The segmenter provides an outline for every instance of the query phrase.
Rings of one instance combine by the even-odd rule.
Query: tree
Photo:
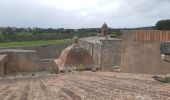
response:
[[[166,19],[168,20],[161,20],[157,22],[155,26],[156,26],[156,29],[161,30],[170,30],[170,19]]]
[[[14,29],[10,27],[8,27],[2,31],[2,34],[6,41],[7,40],[15,40],[15,34],[16,36]]]

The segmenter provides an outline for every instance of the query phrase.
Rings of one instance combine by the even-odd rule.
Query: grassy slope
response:
[[[68,39],[65,39],[61,40],[43,40],[35,41],[21,42],[2,42],[4,43],[0,42],[0,47],[6,47],[19,46],[27,46],[40,45],[48,44],[57,43],[68,43],[72,40]]]

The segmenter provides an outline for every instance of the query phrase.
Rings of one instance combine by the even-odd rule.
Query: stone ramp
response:
[[[13,78],[8,79],[8,78],[0,80],[0,100],[31,100],[29,99],[36,100],[165,100],[170,99],[170,84],[158,82],[152,79],[152,75],[132,74],[122,73],[100,72],[96,73],[88,72],[74,72],[76,73],[72,73],[53,75],[45,75],[36,77],[22,78]]]

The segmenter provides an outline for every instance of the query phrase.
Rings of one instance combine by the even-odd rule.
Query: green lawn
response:
[[[33,41],[19,42],[0,42],[0,47],[8,47],[21,46],[28,46],[41,45],[47,44],[60,43],[70,43],[71,40],[69,39],[64,39],[62,40],[43,40]]]

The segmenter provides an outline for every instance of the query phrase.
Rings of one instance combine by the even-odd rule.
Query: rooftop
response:
[[[105,22],[102,26],[102,28],[107,28],[107,24]]]
[[[100,37],[96,36],[92,37],[79,38],[81,39],[79,40],[86,41],[93,43],[97,43],[100,44]]]
[[[101,37],[96,36],[92,37],[88,37],[82,38],[79,40],[91,42],[92,43],[96,43],[100,44],[101,39],[102,40],[106,40],[105,37]],[[113,41],[120,40],[122,39],[114,38],[110,38],[106,41]]]

